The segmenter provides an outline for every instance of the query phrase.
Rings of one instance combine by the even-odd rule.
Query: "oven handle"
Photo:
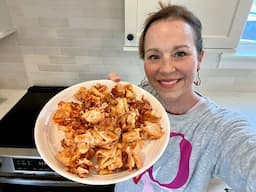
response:
[[[40,179],[24,178],[0,177],[0,183],[13,184],[24,185],[41,186],[49,186],[54,187],[52,186],[61,187],[81,187],[86,185],[82,184],[66,180],[54,180]]]

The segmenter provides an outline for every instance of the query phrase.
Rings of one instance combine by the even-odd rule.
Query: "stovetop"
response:
[[[55,95],[66,87],[59,87],[31,86],[25,94],[4,117],[0,120],[0,128],[1,132],[0,137],[0,147],[5,147],[26,148],[35,148],[34,135],[34,128],[37,117],[44,105]]]
[[[20,190],[20,185],[27,186],[35,186],[38,192],[38,186],[40,186],[40,190],[44,187],[49,188],[49,186],[54,187],[76,187],[66,191],[74,191],[74,189],[81,189],[80,191],[114,191],[114,185],[98,186],[81,184],[70,181],[62,177],[53,171],[42,159],[37,152],[34,140],[34,128],[37,117],[44,106],[51,98],[62,90],[67,87],[57,87],[31,86],[24,95],[4,116],[0,121],[0,128],[1,132],[0,136],[0,192],[3,191],[1,185],[8,185],[13,186],[18,185]],[[50,191],[61,191],[59,190],[51,189]]]

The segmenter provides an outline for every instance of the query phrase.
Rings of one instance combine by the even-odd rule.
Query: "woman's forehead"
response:
[[[158,31],[160,32],[165,30],[167,32],[172,32],[174,30],[188,31],[191,32],[193,31],[193,29],[187,22],[182,19],[176,18],[171,18],[167,19],[164,19],[156,21],[153,23],[151,25],[148,29],[148,32],[152,30],[153,28],[154,32]]]
[[[194,37],[193,30],[190,26],[190,25],[180,19],[178,20],[171,19],[173,20],[162,20],[151,24],[153,25],[149,27],[149,28],[146,34],[145,39],[145,48],[149,45],[156,44],[173,44],[173,46],[176,46],[180,44],[189,44],[193,43],[194,45]]]

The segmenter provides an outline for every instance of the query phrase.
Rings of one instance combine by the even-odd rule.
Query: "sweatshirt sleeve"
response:
[[[216,127],[215,137],[216,141],[215,151],[216,157],[216,162],[214,171],[213,175],[222,179],[236,192],[256,192],[256,128],[251,125],[239,115],[231,113],[226,113],[224,112],[219,114],[222,120],[216,119],[218,127]]]

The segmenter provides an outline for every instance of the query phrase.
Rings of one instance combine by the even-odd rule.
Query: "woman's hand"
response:
[[[120,77],[117,73],[113,72],[110,72],[108,75],[108,79],[114,81],[114,82],[118,82],[122,79]]]

